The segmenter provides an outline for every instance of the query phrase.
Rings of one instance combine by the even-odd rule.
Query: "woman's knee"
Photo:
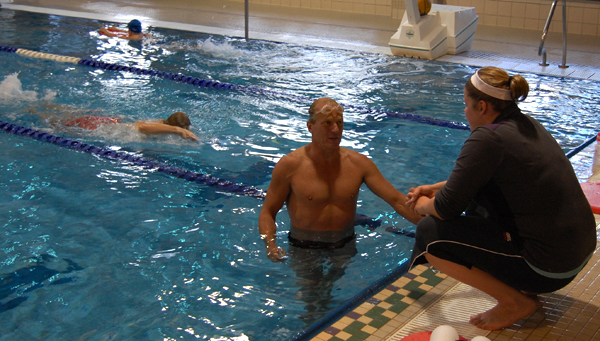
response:
[[[437,240],[439,235],[438,230],[438,223],[439,219],[431,216],[427,216],[419,221],[417,225],[415,239],[416,237],[417,242],[423,242],[428,243]]]

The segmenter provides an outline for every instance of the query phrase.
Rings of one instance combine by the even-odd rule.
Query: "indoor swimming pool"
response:
[[[267,258],[256,227],[262,199],[170,175],[136,163],[110,159],[21,135],[2,132],[0,136],[0,194],[2,202],[0,264],[0,340],[127,340],[290,340],[331,311],[405,263],[413,245],[410,236],[393,232],[415,230],[413,226],[367,189],[361,190],[358,212],[381,223],[377,228],[356,227],[357,251],[340,261],[327,256],[274,263]],[[0,51],[0,121],[145,159],[265,191],[269,183],[272,167],[282,156],[311,141],[306,125],[308,107],[315,98],[330,96],[346,106],[343,146],[372,157],[385,177],[403,193],[420,184],[445,180],[468,133],[461,90],[473,67],[340,50],[293,45],[163,29],[150,29],[154,38],[136,43],[100,36],[97,31],[105,22],[1,9],[0,14],[0,45],[129,67],[125,70],[69,63]],[[600,113],[597,97],[600,83],[526,74],[532,90],[522,108],[542,122],[567,153],[596,134]],[[98,116],[119,118],[123,123],[163,118],[176,111],[187,112],[200,142],[185,141],[175,136],[145,137],[123,125],[106,125],[92,131],[52,123],[64,117]],[[285,208],[278,214],[278,242],[286,249],[289,224]],[[198,82],[191,84],[164,77],[165,73],[183,75]]]

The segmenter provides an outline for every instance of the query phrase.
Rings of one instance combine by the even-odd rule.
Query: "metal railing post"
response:
[[[563,21],[563,47],[562,64],[558,66],[561,68],[569,68],[566,64],[567,46],[567,32],[566,15],[567,17],[566,10],[566,0],[562,0]]]
[[[545,40],[548,33],[549,28],[558,0],[554,0],[551,7],[542,35],[540,45],[538,51],[538,55],[542,57],[542,62],[538,65],[544,66],[548,66],[547,59],[547,53],[544,47]],[[567,35],[566,12],[566,0],[562,0],[563,19],[563,47],[562,64],[558,66],[561,68],[569,68],[566,64],[567,46]]]
[[[245,38],[247,42],[249,38],[249,33],[248,35],[249,29],[248,30],[249,22],[249,0],[245,0]]]

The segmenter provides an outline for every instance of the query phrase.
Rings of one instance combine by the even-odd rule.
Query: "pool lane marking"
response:
[[[65,56],[56,55],[0,45],[0,51],[11,52],[30,57],[47,59],[62,62],[66,62],[94,67],[102,69],[131,72],[137,74],[155,76],[200,87],[228,90],[235,90],[245,92],[267,95],[275,97],[284,98],[305,103],[311,103],[312,101],[309,97],[287,94],[275,91],[246,86],[201,79],[185,75],[126,66],[98,61]],[[382,110],[375,110],[367,107],[350,105],[343,105],[347,109],[351,109],[363,114],[371,114],[376,116],[385,115],[388,117],[408,120],[420,123],[460,130],[469,130],[469,126],[463,123],[444,120],[406,113],[389,112]]]
[[[81,58],[72,57],[52,54],[40,52],[18,48],[15,53],[27,56],[36,58],[45,59],[61,62],[66,62],[76,64],[80,62]]]
[[[597,135],[596,133],[587,140],[567,153],[566,154],[569,159],[590,145],[597,140],[597,137],[599,133],[600,135],[600,130]]]
[[[30,137],[45,142],[99,156],[110,160],[137,165],[149,170],[155,170],[159,172],[179,178],[213,187],[242,196],[248,196],[263,200],[266,194],[263,190],[250,186],[235,183],[209,175],[196,172],[159,162],[146,158],[138,156],[128,152],[111,150],[98,147],[88,144],[54,135],[6,122],[0,120],[0,129],[6,132],[21,136]]]

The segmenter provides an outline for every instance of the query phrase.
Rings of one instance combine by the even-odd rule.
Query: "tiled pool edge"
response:
[[[316,341],[365,340],[382,340],[406,323],[423,309],[434,303],[448,290],[458,282],[444,274],[435,271],[429,266],[419,265],[360,305],[320,333],[311,340]]]

